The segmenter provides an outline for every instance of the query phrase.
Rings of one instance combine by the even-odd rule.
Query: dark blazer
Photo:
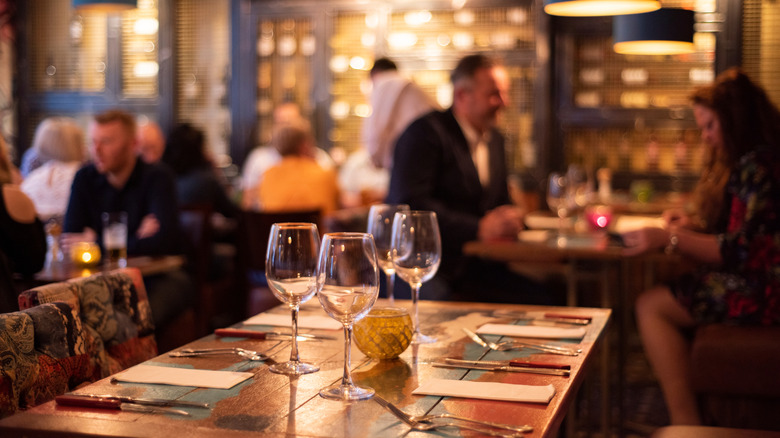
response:
[[[477,170],[472,160],[467,141],[451,110],[434,111],[418,119],[409,126],[400,137],[395,148],[389,191],[386,201],[390,203],[407,203],[414,210],[431,210],[437,213],[442,239],[443,252],[440,272],[451,278],[464,263],[462,248],[464,242],[477,239],[478,223],[488,210],[509,203],[504,139],[500,132],[493,130],[489,145],[490,185],[484,188],[480,184]]]

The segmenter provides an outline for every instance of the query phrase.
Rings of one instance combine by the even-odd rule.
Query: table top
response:
[[[88,268],[77,266],[71,262],[67,261],[55,263],[34,275],[33,282],[41,284],[65,281],[72,278],[83,277],[110,270],[117,269],[119,266],[104,263]],[[133,267],[138,268],[143,276],[148,276],[166,272],[180,268],[185,264],[185,257],[181,255],[164,255],[160,256],[142,256],[128,257],[127,262],[127,267]]]
[[[372,387],[379,395],[412,414],[448,412],[488,421],[534,426],[528,437],[554,437],[594,357],[594,348],[600,340],[611,313],[609,309],[421,301],[419,308],[422,331],[437,338],[434,344],[412,345],[398,359],[382,361],[365,357],[353,346],[351,366],[354,383]],[[113,382],[107,378],[73,392],[180,399],[209,402],[213,409],[189,408],[190,417],[58,406],[52,401],[0,420],[0,436],[5,431],[32,437],[61,435],[92,434],[100,436],[185,436],[189,438],[211,436],[231,437],[280,436],[336,437],[353,436],[400,436],[410,429],[373,400],[348,403],[323,399],[318,390],[341,379],[343,371],[343,338],[340,331],[302,330],[315,333],[336,335],[334,340],[299,342],[300,359],[320,365],[320,371],[297,377],[274,374],[269,371],[267,362],[288,360],[290,350],[288,342],[240,338],[219,338],[209,335],[186,346],[190,348],[228,346],[242,347],[263,351],[273,347],[271,361],[250,362],[233,355],[191,358],[175,358],[162,355],[148,361],[147,365],[251,372],[255,376],[227,390]],[[558,356],[524,350],[504,352],[491,351],[467,339],[461,328],[474,329],[486,323],[512,323],[516,320],[495,314],[496,310],[521,312],[552,311],[593,317],[581,342],[554,340],[547,342],[576,345],[583,350],[579,356]],[[556,392],[549,404],[542,404],[413,395],[412,391],[429,378],[489,381],[531,385],[553,385]],[[523,359],[571,364],[571,375],[567,377],[549,375],[438,368],[430,364],[445,357],[492,360]],[[316,299],[302,306],[301,315],[324,315]],[[287,309],[280,306],[270,312],[287,314]],[[396,305],[411,307],[409,302],[397,301]],[[413,431],[410,436],[427,436]],[[381,298],[376,305],[387,304]]]
[[[618,260],[624,257],[621,246],[610,241],[606,233],[601,232],[589,233],[573,233],[566,236],[557,237],[555,231],[545,230],[533,230],[521,233],[521,240],[472,241],[465,244],[463,250],[464,254],[505,262],[560,262],[570,259],[587,259]],[[523,233],[533,236],[523,240]]]

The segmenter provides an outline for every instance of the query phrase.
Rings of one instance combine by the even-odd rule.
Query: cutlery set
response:
[[[252,339],[271,340],[291,340],[292,336],[290,333],[272,332],[264,332],[245,329],[233,328],[221,328],[214,331],[215,335],[219,337],[243,337]],[[311,334],[297,333],[297,341],[324,340],[333,340],[337,338],[329,336],[317,335]]]
[[[410,426],[413,430],[424,431],[428,431],[448,427],[456,427],[462,429],[470,430],[491,436],[516,437],[522,437],[524,432],[533,432],[532,426],[514,426],[505,424],[488,422],[450,414],[443,414],[416,416],[409,415],[398,407],[376,394],[371,398],[389,411],[399,419]],[[462,421],[460,423],[452,421],[434,422],[435,419],[454,420]],[[477,427],[462,423],[472,423],[484,427]]]
[[[59,405],[63,406],[80,407],[104,409],[114,409],[133,412],[169,414],[189,416],[189,412],[179,409],[175,409],[172,407],[185,407],[210,408],[207,403],[178,400],[163,399],[141,398],[108,395],[86,394],[63,394],[55,397],[55,402]]]
[[[497,351],[506,351],[515,349],[528,348],[552,354],[572,356],[576,356],[581,353],[581,349],[574,349],[557,346],[549,344],[543,344],[527,342],[513,341],[508,341],[497,343],[489,341],[481,335],[473,332],[467,329],[463,328],[463,332],[473,341],[482,346]]]
[[[498,371],[515,372],[539,374],[566,376],[570,376],[570,370],[568,365],[540,363],[513,361],[489,361],[467,360],[449,358],[445,358],[444,362],[433,362],[432,366],[436,367],[453,368],[461,368],[492,371]]]

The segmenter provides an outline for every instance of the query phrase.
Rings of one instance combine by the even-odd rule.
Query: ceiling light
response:
[[[550,15],[565,16],[606,16],[641,13],[653,11],[658,9],[662,6],[658,0],[544,0],[544,11]]]

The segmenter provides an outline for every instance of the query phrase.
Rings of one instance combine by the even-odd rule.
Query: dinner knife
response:
[[[476,361],[470,360],[450,358],[445,358],[445,362],[456,364],[473,364],[493,366],[505,366],[530,368],[553,369],[561,369],[570,370],[571,366],[569,364],[565,364],[541,362],[524,361],[518,360],[500,361],[480,360]]]
[[[433,362],[432,366],[436,367],[451,368],[459,368],[492,371],[498,371],[515,372],[539,374],[565,376],[570,376],[570,370],[560,369],[532,368],[522,367],[500,366],[485,365],[477,363],[459,363],[437,362]]]
[[[156,406],[147,406],[123,402],[115,398],[97,397],[84,396],[71,394],[63,394],[55,397],[55,401],[58,405],[74,407],[79,407],[105,409],[114,409],[126,411],[148,413],[171,414],[189,416],[188,412],[182,410]]]
[[[175,406],[182,407],[188,407],[209,408],[209,403],[181,400],[148,398],[94,394],[66,394],[71,397],[82,398],[107,401],[105,400],[111,400],[125,403],[129,403],[141,405],[161,407],[171,407]]]
[[[275,332],[263,332],[251,330],[234,328],[219,328],[214,331],[216,336],[227,337],[244,337],[254,339],[272,340],[275,339],[291,339],[292,335],[291,334]],[[323,339],[332,340],[336,338],[328,336],[310,334],[302,333],[298,333],[297,338],[298,341],[317,340]]]

